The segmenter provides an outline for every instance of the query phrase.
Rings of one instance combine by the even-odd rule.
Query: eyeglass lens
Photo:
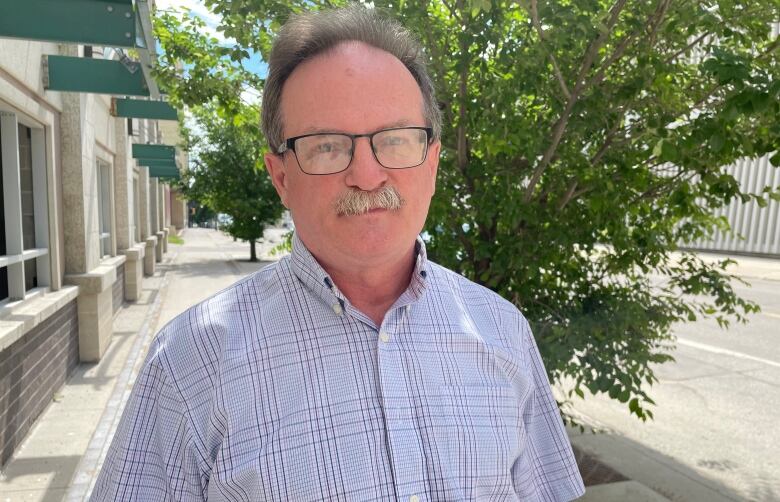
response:
[[[310,174],[327,174],[339,172],[345,170],[351,162],[353,151],[353,140],[350,136],[339,134],[318,134],[299,138],[295,142],[295,154],[303,171]],[[377,161],[386,168],[399,169],[417,166],[424,161],[427,150],[427,135],[425,130],[409,128],[388,130],[375,133],[371,138],[371,146]]]

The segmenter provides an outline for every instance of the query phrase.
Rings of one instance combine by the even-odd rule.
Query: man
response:
[[[263,100],[263,128],[272,150],[264,160],[280,197],[292,214],[296,229],[291,255],[234,285],[176,318],[157,336],[135,388],[95,490],[94,500],[357,500],[499,500],[562,501],[580,497],[584,489],[528,323],[514,306],[487,290],[426,260],[425,245],[419,237],[434,192],[440,146],[440,120],[422,52],[403,28],[365,8],[355,7],[293,17],[282,29],[272,51]]]

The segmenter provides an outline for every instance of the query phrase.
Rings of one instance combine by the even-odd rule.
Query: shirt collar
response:
[[[348,301],[335,284],[330,277],[306,247],[295,232],[292,241],[291,268],[296,277],[313,293],[335,309],[335,301],[339,303],[342,309]],[[409,286],[396,303],[399,307],[399,303],[407,304],[419,299],[426,289],[427,277],[429,277],[426,248],[422,238],[418,236],[415,243],[416,261]]]

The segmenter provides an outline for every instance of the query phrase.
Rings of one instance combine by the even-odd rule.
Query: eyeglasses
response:
[[[402,127],[382,130],[367,134],[319,133],[305,135],[289,138],[279,148],[277,153],[282,154],[289,150],[293,151],[300,168],[304,173],[312,175],[327,175],[344,171],[349,167],[355,150],[355,139],[362,137],[368,138],[375,158],[379,164],[388,169],[405,169],[419,166],[425,161],[432,136],[432,129],[424,127]]]

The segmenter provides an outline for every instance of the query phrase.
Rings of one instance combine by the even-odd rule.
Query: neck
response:
[[[370,317],[376,324],[380,326],[388,310],[407,288],[409,285],[415,264],[414,245],[410,250],[397,260],[389,263],[385,262],[379,267],[375,266],[359,267],[341,267],[321,261],[319,257],[315,257],[331,278],[339,289],[356,308]]]

